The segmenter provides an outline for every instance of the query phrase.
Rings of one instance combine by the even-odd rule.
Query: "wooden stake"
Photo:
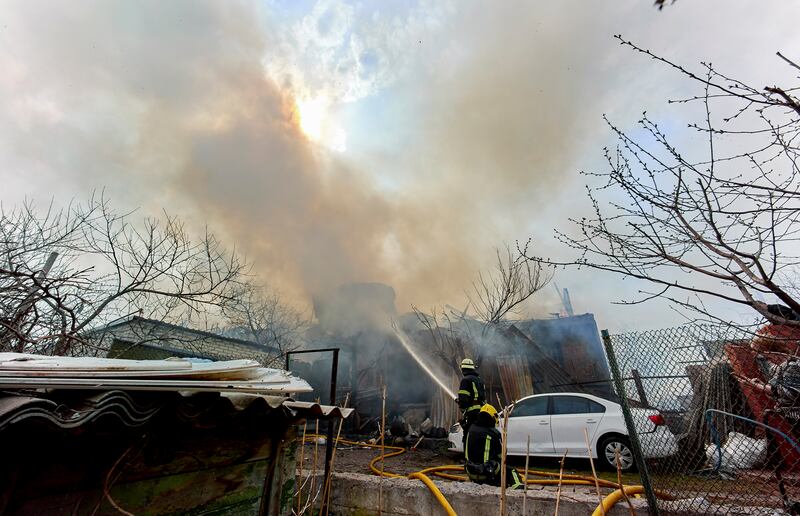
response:
[[[586,427],[584,427],[585,443],[586,441],[588,455],[593,475],[595,481],[596,491],[600,502],[599,506],[600,506],[602,516],[605,516],[606,512],[603,503],[603,499],[602,495],[600,491],[599,484],[592,456],[592,452],[590,444],[588,435],[588,431]]]
[[[501,470],[501,492],[500,515],[505,516],[506,502],[506,483],[507,479],[506,468],[507,438],[507,431],[508,419],[514,407],[514,403],[511,406],[504,410],[503,429],[502,436]]]
[[[322,502],[324,505],[324,513],[326,516],[329,514],[330,496],[332,482],[334,461],[336,454],[336,444],[339,440],[343,424],[344,418],[340,418],[336,438],[334,442],[334,446],[332,451],[330,467],[330,473],[323,491],[323,498]],[[346,408],[348,404],[351,393],[347,393],[346,398],[342,407],[342,408]]]
[[[523,510],[523,516],[527,516],[526,506],[527,502],[528,484],[529,459],[530,455],[530,445],[531,437],[529,433],[527,436],[527,444],[525,466],[525,483],[524,487]]]
[[[557,493],[555,511],[554,516],[558,516],[559,507],[561,491],[562,487],[564,465],[566,456],[568,452],[567,448],[561,458],[560,464],[559,479]]]
[[[382,515],[382,488],[384,476],[383,477],[384,472],[385,440],[385,422],[386,400],[386,385],[383,385],[382,394],[382,408],[381,423],[380,427],[381,435],[380,441],[381,445],[381,473],[379,481],[378,515]]]
[[[621,470],[621,463],[620,458],[619,449],[615,449],[615,459],[617,471],[617,476],[619,488],[627,504],[628,504],[631,516],[635,516],[635,510],[630,499],[624,489],[622,481]]]
[[[299,477],[300,481],[298,487],[296,495],[297,499],[296,506],[296,513],[299,514],[302,501],[303,478],[304,456],[305,442],[307,426],[307,419],[304,423],[302,436],[300,444],[301,445],[300,464],[300,470]]]
[[[309,494],[307,498],[306,504],[307,506],[310,498],[312,510],[317,497],[316,486],[316,482],[318,462],[319,427],[319,418],[315,422],[314,454],[313,459],[311,486]]]

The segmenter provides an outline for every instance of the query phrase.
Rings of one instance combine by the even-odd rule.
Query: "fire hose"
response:
[[[454,481],[468,481],[467,475],[459,475],[447,472],[464,471],[463,465],[447,465],[431,467],[406,475],[379,469],[375,464],[389,458],[398,456],[406,452],[405,448],[395,446],[364,443],[339,438],[336,443],[345,445],[378,449],[384,449],[383,453],[373,458],[369,464],[370,470],[376,475],[391,478],[408,478],[421,480],[431,492],[449,516],[455,516],[456,513],[439,489],[429,477],[433,476]],[[530,485],[576,485],[599,486],[617,489],[602,499],[602,506],[599,504],[591,516],[600,516],[610,510],[615,504],[624,499],[626,495],[633,496],[643,492],[644,487],[639,485],[623,486],[620,490],[620,484],[599,478],[534,470],[523,471],[516,469],[519,473],[523,475],[525,482]],[[315,435],[307,435],[306,440],[316,439],[325,436]],[[560,477],[560,480],[552,478],[544,479],[529,478],[530,476],[547,477]],[[670,498],[666,493],[656,492],[658,498]]]

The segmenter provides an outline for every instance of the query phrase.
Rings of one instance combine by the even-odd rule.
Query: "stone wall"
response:
[[[439,516],[444,513],[441,506],[428,489],[421,481],[402,478],[381,478],[374,475],[341,472],[333,475],[331,514],[340,515],[372,515],[377,513],[380,489],[381,495],[382,514],[389,516]],[[434,481],[459,516],[480,516],[498,513],[500,504],[500,488],[465,482]],[[559,514],[563,516],[585,516],[592,513],[600,502],[592,487],[565,486],[559,501]],[[532,485],[528,492],[527,514],[555,514],[556,492]],[[524,492],[520,490],[507,491],[508,514],[522,514]],[[623,500],[606,514],[619,516],[630,514],[627,504]],[[647,515],[647,504],[643,498],[634,498],[632,502],[637,514]]]

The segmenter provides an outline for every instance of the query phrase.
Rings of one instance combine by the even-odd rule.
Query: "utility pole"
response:
[[[560,289],[556,283],[554,286],[560,299],[563,309],[563,310],[567,317],[571,317],[574,316],[574,312],[569,293],[568,288]]]
[[[20,328],[28,312],[37,301],[37,292],[39,289],[38,285],[46,278],[53,266],[58,255],[58,252],[51,252],[46,261],[42,269],[35,275],[34,284],[27,287],[28,293],[22,301],[9,321],[8,329],[0,334],[0,344],[12,338],[20,332]],[[18,342],[14,350],[21,353],[24,349],[24,341],[18,338]],[[17,283],[23,286],[21,281],[17,278]]]

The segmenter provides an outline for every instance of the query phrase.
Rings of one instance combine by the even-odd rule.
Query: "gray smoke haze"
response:
[[[327,1],[306,9],[290,3],[178,2],[6,2],[1,6],[0,157],[4,202],[18,201],[23,195],[64,200],[106,187],[113,200],[154,213],[163,208],[186,217],[199,230],[206,223],[223,239],[247,253],[263,280],[303,302],[348,281],[378,281],[392,285],[398,293],[398,309],[448,302],[458,304],[477,271],[492,260],[492,248],[552,225],[555,207],[583,194],[575,183],[575,172],[608,141],[599,116],[604,110],[627,112],[629,99],[619,97],[621,84],[636,85],[645,79],[618,67],[635,57],[619,50],[610,37],[625,28],[644,35],[652,22],[672,31],[686,22],[676,14],[659,14],[644,1],[599,9],[583,3],[422,3],[412,8],[388,2],[383,9]],[[325,97],[333,114],[349,121],[348,152],[337,152],[311,141],[302,128],[297,100]],[[680,15],[693,20],[704,17],[698,8]],[[688,54],[694,42],[680,42],[673,47]],[[638,102],[650,94],[639,90],[631,95]]]

